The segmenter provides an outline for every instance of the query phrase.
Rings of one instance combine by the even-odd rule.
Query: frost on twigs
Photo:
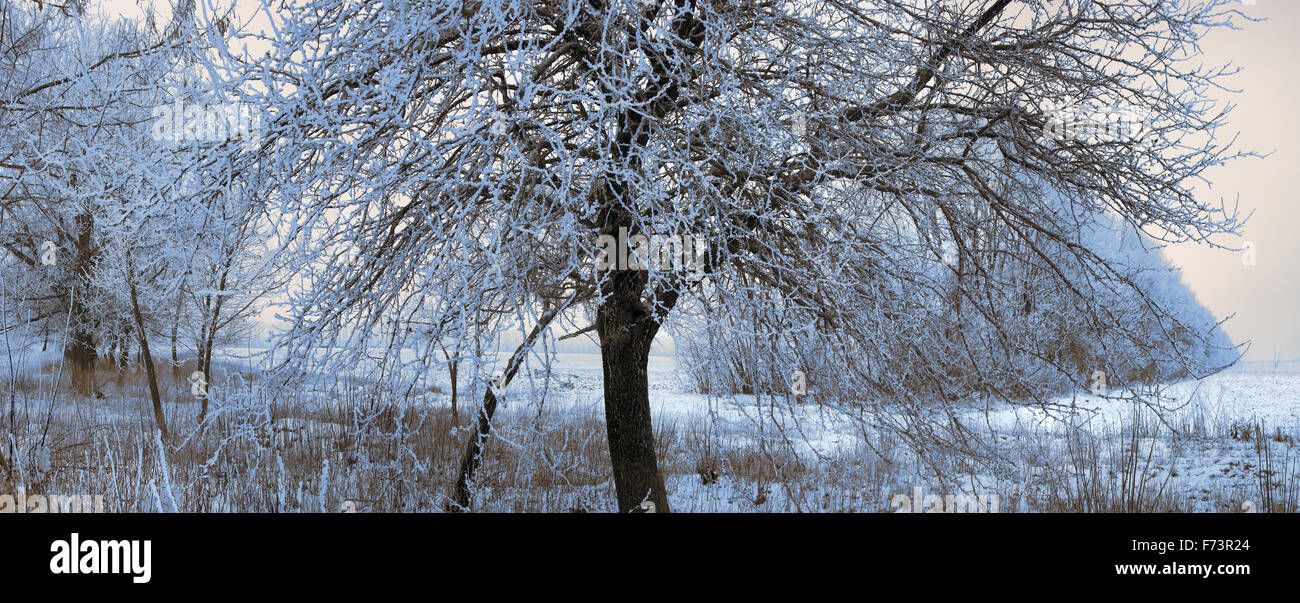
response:
[[[149,28],[92,41],[54,21],[38,27],[42,42],[20,53],[21,81],[61,81],[31,95],[36,111],[9,112],[7,139],[20,147],[3,170],[21,196],[7,202],[0,240],[14,245],[28,264],[11,293],[31,315],[62,318],[75,356],[88,363],[106,341],[120,351],[158,339],[195,342],[198,370],[211,379],[214,360],[270,303],[277,318],[271,360],[280,394],[350,402],[330,416],[351,438],[384,437],[394,471],[416,471],[409,421],[432,406],[469,418],[452,496],[457,509],[484,495],[481,467],[495,446],[525,446],[495,413],[510,392],[509,415],[554,394],[529,371],[553,359],[560,336],[590,337],[600,345],[614,488],[622,511],[647,498],[667,512],[646,373],[652,344],[671,333],[695,388],[711,399],[743,397],[765,454],[789,449],[810,412],[852,421],[866,440],[885,432],[917,450],[959,450],[994,466],[1001,453],[945,411],[992,400],[1049,407],[1063,393],[1088,390],[1093,370],[1106,373],[1108,397],[1215,370],[1231,345],[1186,290],[1174,284],[1149,243],[1207,239],[1237,227],[1237,218],[1197,198],[1188,184],[1233,155],[1216,142],[1185,149],[1184,134],[1215,130],[1222,116],[1196,97],[1214,78],[1174,59],[1218,18],[1211,8],[1189,3],[968,3],[917,12],[893,3],[535,3],[518,1],[391,3],[303,0],[299,11],[268,11],[265,55],[248,55],[226,25],[165,53],[97,63],[118,45],[165,38]],[[276,505],[319,510],[335,508],[321,482],[350,461],[283,483]],[[214,413],[259,409],[255,394],[190,383],[203,409],[214,395],[230,401]],[[177,64],[210,98],[135,84],[165,80]],[[239,423],[239,438],[266,435],[279,416]],[[1128,110],[1062,118],[1064,106]],[[41,264],[41,241],[59,249],[57,270]],[[106,66],[64,82],[65,64]]]

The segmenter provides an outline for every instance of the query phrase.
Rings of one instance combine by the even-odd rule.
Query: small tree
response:
[[[1188,184],[1227,156],[1208,134],[1223,116],[1192,100],[1221,73],[1185,63],[1183,54],[1208,28],[1223,22],[1229,2],[1019,3],[1003,0],[922,3],[844,2],[727,3],[696,0],[568,3],[508,1],[363,4],[334,0],[305,0],[301,9],[280,17],[269,56],[247,62],[225,54],[249,96],[273,113],[261,152],[245,158],[246,176],[267,184],[276,210],[294,218],[294,243],[305,249],[336,225],[366,239],[365,272],[318,276],[297,306],[294,342],[330,345],[347,324],[390,307],[410,287],[473,307],[480,300],[447,290],[442,279],[469,273],[481,294],[502,296],[522,314],[544,317],[568,300],[592,315],[601,345],[606,423],[619,510],[630,511],[646,499],[670,509],[654,448],[646,368],[651,342],[676,308],[708,307],[747,317],[761,343],[782,338],[759,328],[816,325],[805,343],[834,351],[833,365],[852,372],[860,396],[909,405],[968,380],[931,355],[965,347],[965,316],[975,314],[995,326],[1004,322],[996,265],[1009,252],[1043,269],[1043,277],[1073,293],[1072,319],[1093,328],[1123,330],[1089,289],[1097,283],[1135,288],[1119,268],[1078,240],[1080,228],[1106,213],[1164,240],[1199,240],[1235,228],[1235,220],[1194,196]],[[1046,138],[1061,103],[1131,106],[1154,119],[1141,138]],[[649,236],[688,236],[708,242],[703,277],[659,263],[623,262]],[[470,242],[484,253],[453,262],[451,241]],[[943,329],[926,306],[942,302],[958,320]],[[595,261],[610,239],[619,242],[616,263]],[[952,257],[948,271],[935,271],[933,257]],[[977,378],[1006,392],[1017,385]],[[1170,320],[1143,297],[1155,320]],[[1050,258],[1069,257],[1069,271]]]

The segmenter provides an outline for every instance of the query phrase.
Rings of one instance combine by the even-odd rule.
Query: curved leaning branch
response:
[[[447,510],[453,512],[469,511],[470,507],[474,474],[482,462],[482,451],[491,431],[491,421],[499,404],[492,387],[486,388],[475,431],[469,438],[460,466],[453,496],[446,506]],[[575,292],[561,304],[543,313],[524,341],[516,348],[503,372],[504,378],[500,386],[503,390],[516,375],[526,356],[538,338],[551,324],[557,318],[581,296],[580,292]]]

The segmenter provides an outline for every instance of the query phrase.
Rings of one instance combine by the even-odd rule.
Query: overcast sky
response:
[[[1235,314],[1225,327],[1235,341],[1253,340],[1248,360],[1272,359],[1275,349],[1282,358],[1300,359],[1300,234],[1295,231],[1300,219],[1296,181],[1300,157],[1297,141],[1300,136],[1300,113],[1295,103],[1300,88],[1294,76],[1300,61],[1300,2],[1289,0],[1259,0],[1253,5],[1241,5],[1242,13],[1269,19],[1262,23],[1244,22],[1240,30],[1216,29],[1202,43],[1205,63],[1216,64],[1230,62],[1243,70],[1227,81],[1239,93],[1222,93],[1220,97],[1237,105],[1226,126],[1219,134],[1226,139],[1239,132],[1238,148],[1272,154],[1262,159],[1245,159],[1208,172],[1214,188],[1200,188],[1200,199],[1216,203],[1221,198],[1230,205],[1239,202],[1243,217],[1253,211],[1240,239],[1226,238],[1222,242],[1235,248],[1250,240],[1256,246],[1256,266],[1243,265],[1242,254],[1192,245],[1175,246],[1167,251],[1203,304],[1220,318]]]
[[[1293,33],[1300,30],[1300,3],[1295,0],[1255,0],[1253,5],[1242,2],[1239,8],[1245,14],[1268,19],[1263,22],[1242,22],[1240,30],[1216,29],[1203,41],[1201,61],[1213,65],[1231,63],[1243,69],[1224,83],[1239,93],[1221,92],[1216,99],[1237,104],[1227,126],[1218,133],[1222,139],[1238,135],[1238,149],[1272,154],[1262,159],[1245,159],[1207,172],[1213,185],[1199,188],[1200,199],[1212,203],[1238,204],[1242,216],[1253,213],[1240,238],[1226,237],[1218,242],[1237,249],[1249,241],[1255,245],[1255,265],[1244,265],[1241,253],[1188,244],[1166,250],[1202,303],[1219,318],[1235,315],[1225,326],[1234,342],[1253,341],[1247,360],[1269,360],[1275,351],[1285,359],[1300,359],[1300,232],[1300,207],[1295,187],[1300,157],[1297,140],[1300,136],[1300,113],[1295,104],[1300,87],[1293,75],[1300,63],[1300,38]],[[103,0],[103,10],[137,18],[141,13],[138,0]],[[170,14],[169,6],[160,6],[160,23]],[[245,0],[240,5],[256,5]]]

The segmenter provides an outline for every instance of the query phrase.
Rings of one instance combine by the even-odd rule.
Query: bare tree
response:
[[[469,274],[477,287],[545,329],[549,312],[569,302],[593,317],[602,352],[606,422],[619,510],[630,511],[646,500],[670,510],[654,447],[647,373],[649,347],[674,310],[727,309],[749,318],[755,340],[822,346],[835,365],[856,376],[859,397],[914,405],[952,388],[954,376],[926,352],[967,347],[960,321],[945,333],[922,308],[935,299],[998,326],[1006,304],[994,265],[1009,253],[1032,260],[1046,278],[1073,294],[1072,319],[1091,328],[1123,329],[1093,293],[1095,287],[1137,287],[1128,274],[1081,242],[1078,232],[1105,214],[1163,241],[1198,240],[1236,228],[1235,218],[1194,197],[1188,184],[1231,155],[1210,136],[1224,114],[1194,99],[1224,73],[1185,61],[1185,52],[1209,28],[1228,20],[1230,2],[1013,2],[1006,0],[739,3],[706,1],[466,2],[394,3],[312,0],[277,23],[269,55],[249,61],[227,52],[221,62],[249,98],[272,112],[261,151],[241,158],[241,174],[267,185],[275,210],[295,219],[285,238],[319,258],[330,254],[327,243],[346,231],[368,259],[355,270],[319,274],[296,304],[298,322],[285,338],[295,350],[339,344],[350,325],[372,325],[413,290],[472,307],[480,301],[446,286],[447,276]],[[1045,137],[1063,104],[1130,107],[1152,118],[1139,136]],[[707,242],[698,270],[684,270],[660,241],[674,236]],[[896,425],[914,439],[938,438],[929,426]],[[788,335],[791,325],[815,325],[805,337]],[[1145,303],[1154,320],[1172,320],[1154,303]],[[1016,384],[983,381],[1010,395]],[[463,258],[452,253],[464,246],[480,251]],[[905,377],[878,367],[907,367]]]
[[[165,72],[168,54],[174,44],[133,23],[109,23],[84,15],[79,2],[65,3],[56,12],[34,4],[6,2],[0,5],[0,52],[4,56],[0,76],[0,121],[5,140],[0,163],[0,244],[27,266],[18,299],[35,310],[32,319],[43,322],[47,332],[65,316],[71,317],[65,355],[85,376],[92,369],[99,343],[121,335],[117,327],[129,313],[123,308],[106,308],[88,295],[86,281],[91,278],[101,252],[99,197],[114,193],[111,185],[130,179],[112,172],[140,156],[119,153],[114,146],[122,131],[140,128],[142,103],[150,82]]]

